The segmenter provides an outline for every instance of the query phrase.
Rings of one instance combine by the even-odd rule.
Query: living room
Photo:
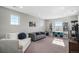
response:
[[[65,7],[61,6],[57,7],[59,6],[54,7],[56,6],[51,7],[47,6],[49,7],[41,6],[43,7],[37,6],[0,6],[0,40],[1,38],[0,43],[0,52],[3,53],[62,53],[77,52],[79,51],[75,51],[79,49],[74,49],[74,50],[69,47],[69,45],[70,47],[69,42],[71,45],[70,38],[74,40],[72,36],[71,38],[71,31],[73,31],[72,28],[73,27],[71,21],[76,22],[74,21],[78,20],[78,9],[79,7]],[[72,50],[69,50],[70,49]]]

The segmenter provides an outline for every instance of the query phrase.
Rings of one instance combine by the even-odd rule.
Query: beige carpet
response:
[[[69,51],[68,47],[69,49],[68,45],[69,47],[68,43],[68,39],[56,38],[51,37],[47,37],[43,39],[35,42],[32,42],[31,44],[25,52],[26,53],[65,53],[69,52]]]

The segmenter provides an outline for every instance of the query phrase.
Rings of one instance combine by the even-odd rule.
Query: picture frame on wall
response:
[[[36,25],[36,23],[31,21],[29,23],[29,27],[35,27]]]

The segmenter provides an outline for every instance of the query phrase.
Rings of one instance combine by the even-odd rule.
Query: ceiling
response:
[[[4,6],[4,7],[18,11],[26,14],[32,15],[38,17],[42,19],[55,19],[56,18],[68,16],[77,14],[79,10],[79,7],[77,6],[21,6],[23,7],[19,6],[14,6],[16,7],[12,6],[14,7],[10,6]]]

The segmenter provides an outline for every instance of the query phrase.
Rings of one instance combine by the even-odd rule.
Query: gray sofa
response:
[[[30,36],[32,41],[37,41],[46,37],[46,33],[44,32],[36,32],[32,33],[29,33],[29,38]]]

